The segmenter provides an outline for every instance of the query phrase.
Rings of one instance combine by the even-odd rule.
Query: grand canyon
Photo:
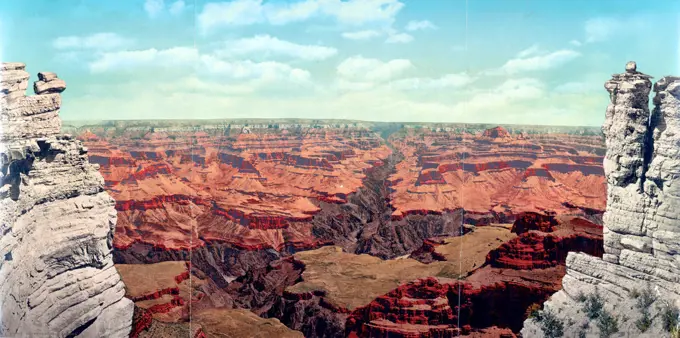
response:
[[[680,338],[680,77],[666,75],[678,73],[678,1],[599,0],[595,1],[293,0],[154,0],[118,1],[31,0],[2,2],[0,9],[0,338],[117,338]]]
[[[255,323],[248,330],[259,330],[265,320],[272,320],[280,335],[315,337],[414,336],[516,336],[530,306],[540,304],[560,288],[567,253],[572,250],[602,256],[602,214],[605,208],[606,186],[602,163],[605,152],[604,140],[596,128],[563,128],[438,124],[396,124],[353,121],[233,121],[107,121],[77,126],[63,125],[63,130],[74,135],[87,147],[90,161],[98,165],[108,193],[115,199],[118,220],[113,238],[113,259],[128,290],[126,296],[136,303],[133,336],[155,336],[162,332],[187,332],[199,336],[232,329],[209,318],[228,318],[234,322],[249,313]]]
[[[24,94],[30,76],[22,63],[3,63],[2,235],[1,333],[76,337],[546,337],[629,334],[654,337],[677,332],[677,229],[675,225],[674,148],[680,78],[666,76],[655,84],[654,110],[647,108],[652,82],[631,63],[604,86],[612,96],[602,131],[592,127],[403,123],[327,120],[135,120],[63,123],[58,114],[66,84],[55,73],[39,72],[32,97]]]

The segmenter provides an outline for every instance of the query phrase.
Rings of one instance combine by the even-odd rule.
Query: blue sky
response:
[[[0,60],[25,62],[34,79],[38,71],[55,71],[67,84],[61,115],[64,119],[211,118],[336,118],[387,121],[461,122],[575,125],[601,125],[608,98],[602,84],[614,73],[622,72],[626,61],[636,60],[639,70],[654,76],[679,75],[680,1],[656,0],[643,6],[641,1],[609,0],[431,0],[241,0],[227,1],[189,0],[61,0],[27,1],[4,1],[0,9]]]

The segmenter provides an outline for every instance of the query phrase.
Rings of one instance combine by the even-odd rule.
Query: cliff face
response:
[[[39,73],[39,80],[34,83],[35,96],[25,96],[29,75],[22,63],[3,63],[0,69],[1,142],[0,233],[0,336],[43,335],[53,337],[79,336],[86,337],[124,337],[129,334],[133,310],[133,303],[124,297],[125,288],[112,262],[112,238],[116,220],[115,202],[104,190],[104,180],[98,172],[98,165],[88,163],[87,149],[78,141],[68,135],[59,135],[61,124],[58,114],[65,83],[53,73]]]
[[[625,73],[615,75],[605,85],[611,100],[603,127],[607,148],[604,165],[608,188],[606,211],[604,215],[604,254],[602,259],[578,253],[570,253],[567,258],[567,274],[563,280],[563,289],[552,297],[543,307],[552,311],[565,322],[565,336],[601,332],[605,326],[589,325],[583,311],[587,302],[583,296],[595,295],[605,302],[603,313],[611,314],[618,322],[612,334],[658,337],[668,334],[662,319],[669,311],[663,310],[680,304],[680,182],[678,178],[680,171],[680,133],[680,77],[663,77],[654,86],[655,96],[653,101],[655,108],[649,113],[649,94],[652,87],[650,77],[636,71],[635,63],[627,64]],[[537,320],[526,320],[523,334],[528,337],[542,336]],[[567,317],[581,325],[567,325]],[[639,295],[648,290],[647,297]]]

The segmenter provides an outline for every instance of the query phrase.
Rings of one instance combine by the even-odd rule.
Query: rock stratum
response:
[[[72,136],[60,134],[61,121],[58,114],[61,103],[61,92],[65,90],[65,82],[52,73],[40,72],[34,86],[35,95],[26,97],[29,75],[23,63],[3,63],[0,69],[1,142],[0,235],[0,336],[63,337],[127,337],[131,328],[133,303],[125,297],[125,287],[112,261],[113,235],[117,217],[114,200],[104,190],[104,179],[98,171],[99,165],[88,162],[88,149]]]
[[[599,217],[604,210],[605,186],[601,163],[604,152],[601,136],[522,134],[513,138],[502,126],[479,133],[433,131],[422,129],[395,133],[386,140],[368,128],[246,129],[200,129],[176,132],[163,128],[135,128],[90,126],[78,135],[89,147],[92,160],[100,165],[108,190],[116,200],[119,220],[114,239],[117,262],[142,263],[151,255],[156,262],[187,257],[189,250],[205,255],[221,255],[218,261],[237,256],[230,269],[211,267],[226,280],[239,276],[256,261],[279,258],[280,254],[312,249],[331,244],[340,245],[349,252],[366,253],[387,259],[409,254],[430,237],[451,236],[459,233],[461,224],[511,223],[527,212],[545,215],[580,214]]]
[[[367,125],[321,126],[245,125],[232,122],[216,126],[188,122],[183,128],[160,121],[139,123],[115,121],[74,128],[104,177],[107,191],[116,199],[118,223],[113,241],[115,261],[128,288],[126,296],[136,303],[133,336],[208,336],[223,329],[209,319],[198,325],[198,316],[240,318],[246,309],[265,322],[251,321],[256,327],[288,328],[275,334],[312,337],[429,336],[512,337],[519,333],[527,308],[560,290],[567,251],[574,250],[602,256],[602,215],[605,197],[605,179],[601,164],[605,152],[602,136],[571,131],[550,134],[531,127],[510,131],[502,127],[414,128]],[[433,304],[429,292],[439,293]]]
[[[562,282],[562,289],[543,305],[546,311],[552,311],[559,320],[571,319],[575,325],[565,325],[564,336],[592,335],[665,337],[673,329],[677,330],[677,308],[680,304],[680,207],[679,153],[680,131],[680,77],[664,76],[652,86],[651,77],[637,71],[634,63],[630,62],[624,73],[615,75],[605,83],[611,102],[607,108],[605,121],[602,128],[606,138],[607,150],[603,167],[607,180],[607,205],[604,217],[604,253],[602,259],[579,253],[570,253],[566,260],[567,273]],[[524,336],[542,336],[541,322],[533,319],[525,322]],[[594,316],[585,316],[584,305],[590,304],[590,297],[599,298],[605,306]],[[654,88],[653,109],[649,110],[649,93]]]
[[[472,224],[488,224],[494,222],[512,222],[525,211],[551,215],[580,213],[595,215],[604,212],[605,190],[605,178],[601,163],[604,153],[604,145],[600,137],[583,135],[540,134],[512,136],[502,127],[489,129],[478,135],[468,133],[436,132],[407,132],[400,138],[393,138],[393,144],[406,158],[397,165],[396,173],[389,178],[393,191],[389,199],[394,209],[392,217],[396,219],[408,214],[429,213],[439,213],[455,209],[464,209],[466,214],[465,222]]]

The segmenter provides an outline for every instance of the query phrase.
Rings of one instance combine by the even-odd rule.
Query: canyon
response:
[[[52,73],[40,73],[32,96],[25,96],[29,78],[22,63],[5,63],[2,69],[2,224],[1,251],[2,334],[50,334],[58,336],[204,337],[261,335],[283,337],[515,337],[538,332],[525,322],[532,310],[548,300],[547,309],[580,280],[572,275],[579,258],[625,266],[649,259],[650,248],[658,252],[658,262],[669,269],[653,272],[666,283],[673,283],[672,222],[662,212],[651,215],[648,227],[656,232],[648,238],[638,228],[602,228],[617,217],[617,210],[631,210],[627,204],[607,204],[607,184],[632,184],[631,176],[646,174],[639,186],[650,190],[638,202],[644,212],[653,205],[673,205],[673,189],[664,185],[673,134],[631,134],[634,141],[659,139],[653,157],[645,147],[621,146],[638,151],[644,160],[626,160],[609,152],[602,135],[589,128],[564,128],[546,133],[545,127],[304,121],[108,121],[76,126],[61,123],[58,114],[65,82]],[[672,106],[672,84],[661,83],[657,101]],[[616,79],[643,81],[643,90],[645,77],[636,73]],[[628,168],[619,163],[643,163],[641,170]],[[616,94],[627,104],[627,92],[618,88]]]
[[[278,333],[316,337],[391,335],[398,336],[517,336],[529,306],[541,303],[561,288],[565,260],[570,249],[602,257],[602,215],[605,205],[604,138],[587,128],[574,128],[550,134],[535,126],[490,127],[482,125],[403,125],[372,123],[315,123],[271,121],[264,125],[249,121],[107,121],[65,128],[88,146],[91,161],[99,165],[107,191],[115,198],[118,221],[113,239],[114,260],[128,288],[127,297],[136,302],[133,336],[154,334],[208,336],[221,330],[217,322],[198,318],[244,318],[245,313],[256,315],[252,323],[283,330]]]

